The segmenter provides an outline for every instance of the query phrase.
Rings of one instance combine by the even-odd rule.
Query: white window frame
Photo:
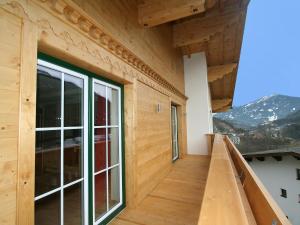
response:
[[[177,111],[177,107],[175,105],[171,105],[171,119],[172,141],[172,160],[174,161],[178,159],[179,157],[179,151],[178,134],[178,124]],[[174,107],[175,116],[174,114],[176,127],[175,133],[176,137],[174,140],[173,135],[174,135],[173,132],[173,117],[172,119],[173,113],[173,109]],[[174,145],[175,143],[176,154],[177,155],[173,156],[173,149]]]
[[[81,74],[76,72],[42,60],[38,59],[38,65],[46,67],[57,71],[61,73],[61,127],[54,127],[36,128],[36,131],[44,131],[61,130],[61,147],[60,182],[60,187],[38,196],[34,198],[35,201],[47,196],[56,192],[60,192],[60,224],[63,225],[64,223],[64,189],[78,183],[83,181],[83,191],[82,189],[83,197],[83,204],[84,210],[82,211],[84,224],[88,224],[88,76]],[[82,129],[83,133],[83,147],[82,151],[83,161],[83,177],[79,179],[68,184],[64,185],[64,130],[69,130],[71,129]],[[82,79],[84,83],[83,88],[83,102],[83,126],[64,127],[64,75],[66,74]]]
[[[122,165],[122,141],[121,110],[121,91],[120,87],[107,83],[97,79],[92,79],[92,139],[94,142],[94,133],[95,129],[102,128],[106,128],[106,168],[99,171],[95,172],[95,162],[94,153],[95,147],[93,142],[92,147],[92,174],[93,200],[93,224],[96,225],[100,223],[104,220],[123,204],[123,191],[122,186],[123,182]],[[103,216],[96,220],[95,213],[95,176],[103,172],[105,171],[106,175],[106,184],[107,212]],[[105,105],[106,109],[106,122],[105,126],[95,126],[94,115],[94,88],[95,84],[97,84],[105,86],[105,95],[106,101]],[[119,167],[119,178],[120,202],[109,210],[108,191],[108,171],[115,167]],[[107,167],[108,159],[108,128],[118,128],[119,134],[118,136],[119,140],[119,163],[109,167]],[[118,125],[108,125],[107,101],[107,91],[109,87],[118,91]]]
[[[38,196],[34,198],[35,201],[47,196],[56,192],[60,192],[60,202],[61,206],[60,210],[60,221],[61,225],[64,225],[64,189],[78,183],[83,181],[83,216],[84,224],[87,225],[89,221],[89,183],[92,185],[93,195],[92,203],[93,205],[92,210],[93,220],[93,224],[99,224],[104,220],[123,204],[123,170],[122,159],[123,161],[122,152],[122,120],[121,115],[122,111],[121,104],[121,87],[107,83],[97,79],[92,78],[92,90],[89,90],[89,76],[74,71],[40,59],[38,59],[38,65],[40,65],[60,72],[62,77],[61,84],[61,127],[54,127],[36,128],[36,131],[52,131],[57,130],[61,131],[61,168],[60,187]],[[89,168],[88,162],[89,142],[89,126],[92,126],[92,140],[94,140],[94,128],[105,128],[107,133],[108,128],[118,128],[119,156],[119,163],[104,169],[95,173],[94,166],[94,145],[92,142],[92,170],[93,174],[92,182],[89,182]],[[83,172],[83,177],[64,186],[64,154],[64,145],[64,130],[69,130],[72,129],[83,129]],[[83,126],[63,127],[64,121],[64,74],[66,74],[83,79],[84,83],[84,92],[83,117]],[[119,166],[119,178],[120,202],[105,213],[102,217],[95,221],[95,195],[94,178],[96,174],[106,171],[106,186],[107,206],[109,210],[108,195],[108,170]],[[94,84],[96,83],[105,86],[107,97],[107,88],[109,87],[118,91],[118,125],[107,125],[107,118],[106,119],[106,126],[94,126]],[[88,118],[89,112],[89,101],[92,101],[92,124],[89,124]],[[108,154],[107,144],[106,143],[106,163],[107,161]],[[92,91],[92,99],[89,99],[89,91]],[[108,135],[106,135],[106,142],[107,143]],[[106,109],[107,111],[107,98],[106,100]],[[106,111],[106,117],[108,116]]]

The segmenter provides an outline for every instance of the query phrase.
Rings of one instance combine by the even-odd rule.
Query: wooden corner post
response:
[[[33,23],[26,19],[23,19],[22,28],[21,49],[20,53],[21,57],[20,74],[20,86],[19,119],[18,157],[17,182],[17,225],[30,225],[34,224],[34,195],[35,157],[35,137],[36,103],[36,75],[37,53],[37,27]]]

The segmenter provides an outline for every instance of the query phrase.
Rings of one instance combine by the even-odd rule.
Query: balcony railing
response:
[[[220,224],[225,225],[256,225],[292,225],[268,192],[262,183],[244,159],[238,150],[228,137],[217,134],[215,135],[209,135],[209,146],[211,146],[211,159],[208,176],[201,208],[198,225],[216,225]]]

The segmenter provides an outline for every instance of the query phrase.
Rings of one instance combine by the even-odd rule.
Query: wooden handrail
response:
[[[248,219],[238,185],[236,179],[234,169],[232,166],[232,162],[228,151],[221,135],[215,135],[214,142],[212,150],[210,166],[204,195],[202,203],[198,225],[249,225]]]
[[[240,176],[241,181],[253,214],[258,225],[291,225],[290,221],[286,217],[281,209],[273,199],[264,186],[260,180],[251,168],[247,163],[231,140],[226,136],[225,141],[230,154],[232,160],[237,171]]]

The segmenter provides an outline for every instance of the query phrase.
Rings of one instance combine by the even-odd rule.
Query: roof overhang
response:
[[[250,0],[170,0],[166,1],[156,0],[139,0],[138,9],[139,23],[145,27],[153,27],[165,23],[170,23],[173,29],[173,46],[180,49],[183,55],[189,55],[199,52],[205,52],[208,69],[208,79],[211,93],[212,107],[212,112],[220,112],[225,111],[231,108],[233,99],[243,36],[247,8]]]
[[[212,107],[212,112],[222,112],[231,108],[233,100],[239,62],[245,23],[247,8],[249,1],[239,0],[234,0],[230,1],[224,1],[222,6],[218,5],[205,12],[205,14],[198,15],[193,18],[185,19],[175,24],[174,25],[173,33],[174,37],[174,46],[181,48],[183,55],[190,55],[197,52],[205,52],[208,69],[208,79],[211,93]]]

